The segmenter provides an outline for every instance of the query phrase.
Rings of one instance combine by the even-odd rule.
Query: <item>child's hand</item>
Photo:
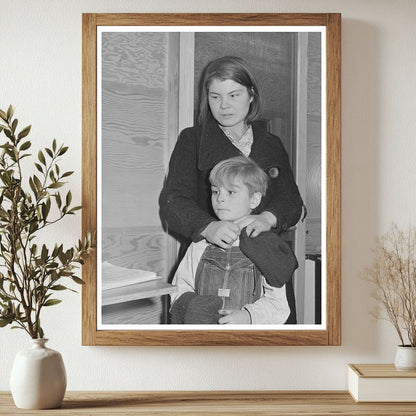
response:
[[[247,310],[236,310],[230,309],[226,310],[223,309],[219,310],[220,315],[224,315],[219,319],[218,323],[221,324],[250,324],[251,320],[250,315]]]
[[[239,236],[241,229],[238,225],[232,222],[228,221],[213,221],[205,228],[201,234],[208,242],[216,245],[224,249],[229,249]]]
[[[242,229],[247,226],[246,231],[247,235],[252,238],[257,236],[261,233],[269,230],[273,227],[275,223],[275,219],[274,215],[268,212],[264,212],[258,215],[249,215],[235,222]]]

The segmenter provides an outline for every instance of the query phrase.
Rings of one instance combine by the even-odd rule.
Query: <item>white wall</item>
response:
[[[64,0],[0,0],[0,109],[13,103],[23,124],[33,124],[31,136],[35,149],[48,144],[55,137],[71,146],[65,164],[77,171],[71,181],[71,189],[79,202],[81,175],[81,12],[342,12],[342,338],[342,347],[81,347],[81,297],[71,293],[65,294],[62,304],[45,311],[44,323],[51,347],[62,352],[67,369],[69,390],[101,390],[308,389],[346,389],[346,364],[352,362],[393,362],[397,338],[388,324],[374,321],[369,315],[372,305],[369,288],[359,278],[359,271],[369,263],[375,235],[385,231],[393,220],[403,226],[416,221],[416,168],[415,77],[416,51],[414,47],[416,4],[413,0],[257,0],[213,0],[206,2],[191,0]],[[10,371],[15,351],[26,347],[28,337],[23,332],[0,329],[0,390],[7,390]],[[55,229],[48,237],[52,242],[56,238],[67,244],[76,240],[80,232],[80,215]]]

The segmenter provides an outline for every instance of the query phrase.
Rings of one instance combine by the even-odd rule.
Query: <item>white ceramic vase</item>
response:
[[[416,371],[416,347],[406,346],[398,346],[396,356],[394,362],[396,369],[402,371]]]
[[[60,353],[45,346],[47,339],[31,339],[31,348],[17,353],[15,359],[12,369],[10,381],[11,392],[16,406],[23,409],[47,409],[59,407],[61,405],[66,389],[66,373],[62,357]]]

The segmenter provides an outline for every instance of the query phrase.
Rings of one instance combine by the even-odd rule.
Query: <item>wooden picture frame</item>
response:
[[[156,346],[243,345],[341,345],[341,292],[340,288],[341,258],[340,234],[341,230],[341,161],[340,157],[341,141],[341,98],[340,94],[341,78],[341,15],[334,13],[306,14],[151,14],[83,14],[82,65],[82,162],[83,166],[82,187],[82,203],[83,207],[82,226],[83,233],[97,229],[98,240],[101,238],[101,230],[97,228],[97,209],[102,204],[97,198],[97,158],[100,153],[97,149],[97,92],[100,87],[97,83],[97,36],[99,27],[149,27],[164,26],[168,32],[170,27],[225,27],[230,29],[236,27],[250,28],[254,27],[321,28],[326,50],[322,50],[326,88],[323,92],[322,101],[325,112],[322,127],[325,136],[326,150],[322,152],[324,164],[324,190],[323,211],[326,215],[325,228],[322,232],[325,255],[322,259],[322,268],[325,272],[325,286],[323,292],[322,303],[324,314],[323,325],[311,328],[247,329],[170,329],[168,325],[147,329],[99,329],[97,309],[97,253],[88,258],[83,267],[83,278],[86,283],[82,291],[82,345],[152,345]]]

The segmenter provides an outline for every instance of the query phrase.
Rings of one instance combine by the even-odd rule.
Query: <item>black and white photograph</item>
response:
[[[322,26],[197,26],[99,26],[97,30],[96,52],[97,164],[97,203],[96,326],[98,331],[183,331],[187,332],[224,331],[325,331],[327,323],[326,219],[326,110],[326,28]]]
[[[269,325],[321,323],[321,149],[321,57],[322,31],[308,32],[308,28],[301,32],[272,31],[258,32],[201,32],[105,31],[101,32],[101,236],[101,263],[102,325],[180,324]],[[209,179],[210,171],[223,160],[229,160],[213,183]],[[211,193],[218,192],[217,210],[212,208]],[[239,155],[252,161],[254,169],[244,160],[234,160]],[[248,183],[242,194],[235,194],[237,187]],[[234,213],[232,203],[238,206]]]

